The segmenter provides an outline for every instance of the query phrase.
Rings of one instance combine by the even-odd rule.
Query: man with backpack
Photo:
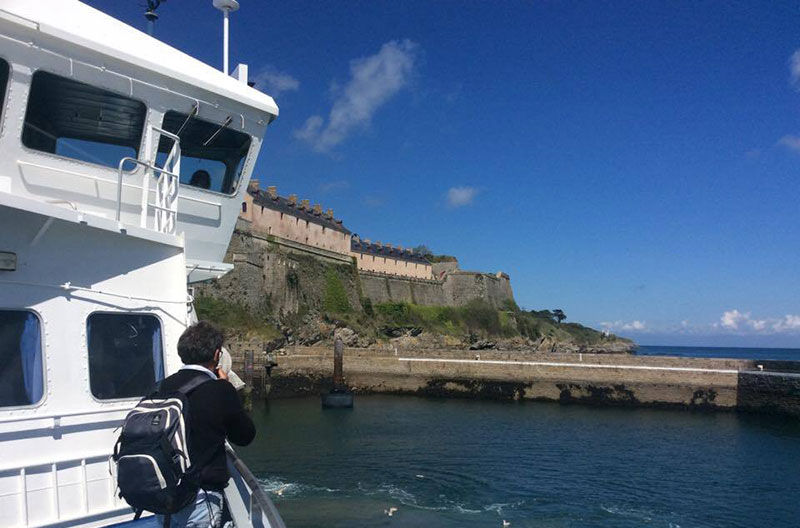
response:
[[[163,526],[171,528],[216,528],[221,525],[223,496],[222,492],[229,479],[224,445],[226,440],[241,446],[247,445],[256,437],[254,424],[243,408],[236,391],[223,370],[217,368],[223,342],[222,332],[208,322],[201,321],[185,330],[178,341],[178,353],[184,365],[179,371],[163,380],[156,391],[144,399],[127,417],[114,455],[118,469],[118,483],[122,496],[140,515],[142,510],[157,512]]]

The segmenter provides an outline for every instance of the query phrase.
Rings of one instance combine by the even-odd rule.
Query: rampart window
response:
[[[181,184],[187,185],[227,194],[233,193],[240,177],[251,140],[250,135],[229,128],[230,118],[223,124],[209,122],[193,116],[169,110],[164,116],[163,129],[176,134],[180,137],[181,155]],[[157,161],[162,164],[173,145],[172,140],[162,136],[159,142]]]
[[[90,315],[87,321],[87,335],[89,362],[89,377],[91,392],[97,399],[111,399],[141,397],[153,389],[155,383],[163,378],[164,370],[160,320],[154,316],[150,315],[119,313],[95,313]]]
[[[28,148],[77,160],[117,168],[122,157],[137,157],[144,127],[146,108],[143,103],[109,91],[39,70],[33,75],[22,135],[22,143]]]
[[[0,310],[0,407],[10,407],[32,405],[42,400],[44,384],[42,362],[41,332],[39,319],[32,312],[22,311]]]

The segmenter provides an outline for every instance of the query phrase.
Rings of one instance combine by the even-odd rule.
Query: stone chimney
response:
[[[277,191],[277,187],[275,186],[270,186],[267,188],[269,196],[272,200],[277,200],[278,196]]]
[[[310,210],[310,200],[308,199],[303,199],[301,202],[300,209],[306,210]]]
[[[352,240],[357,244],[361,242],[360,238],[358,234],[353,234],[352,236]]]
[[[288,198],[288,201],[289,205],[293,207],[296,206],[297,202],[297,195],[295,194],[290,194]]]
[[[334,216],[334,212],[333,209],[329,208],[328,210],[327,208],[326,216],[329,220],[333,220]]]
[[[390,250],[393,248],[393,245],[389,243],[388,242],[385,246]]]
[[[322,209],[321,204],[318,203],[314,205],[313,211],[315,215],[320,216],[322,215]]]
[[[257,192],[259,189],[259,180],[257,179],[251,179],[248,185],[248,192]]]
[[[397,245],[398,252],[399,251],[403,252],[401,251],[403,251],[403,247],[401,245]]]

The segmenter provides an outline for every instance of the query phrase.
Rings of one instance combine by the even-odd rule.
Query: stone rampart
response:
[[[401,302],[425,305],[443,305],[447,304],[441,282],[428,280],[404,278],[383,274],[359,271],[359,276],[362,288],[362,294],[374,303]]]
[[[502,308],[510,301],[514,300],[509,277],[501,272],[495,275],[476,272],[462,271],[456,271],[445,274],[443,285],[444,296],[449,306],[463,306],[476,299],[482,299],[496,308]]]

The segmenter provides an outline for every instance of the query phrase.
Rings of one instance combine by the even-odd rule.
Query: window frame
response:
[[[86,334],[85,344],[86,358],[85,369],[86,367],[86,379],[88,392],[93,401],[103,404],[107,403],[139,401],[147,394],[122,398],[115,398],[103,399],[96,397],[92,390],[91,381],[91,373],[89,343],[90,343],[89,328],[89,320],[92,315],[131,315],[150,316],[155,318],[158,322],[161,333],[161,347],[162,371],[163,379],[167,378],[167,362],[165,342],[166,338],[163,319],[155,313],[150,312],[97,310],[88,313],[85,318],[84,326]]]
[[[50,70],[46,68],[37,68],[30,73],[30,82],[27,86],[27,93],[25,99],[23,118],[18,138],[19,144],[25,153],[40,156],[54,158],[61,161],[76,163],[89,167],[118,172],[119,168],[87,161],[32,148],[25,145],[22,138],[29,106],[34,76],[40,72],[44,72],[59,77],[81,83],[113,93],[143,104],[145,108],[145,114],[138,147],[135,159],[142,161],[145,148],[146,132],[150,123],[151,109],[147,101],[133,97],[114,89],[109,88],[104,84],[100,84],[89,82],[76,75],[67,76]]]
[[[13,71],[12,63],[4,55],[0,55],[0,62],[5,62],[7,66],[7,72],[6,87],[0,87],[2,90],[0,93],[0,134],[5,130],[5,119],[8,101],[7,99]]]
[[[238,195],[245,172],[247,168],[251,163],[255,146],[254,144],[257,137],[242,128],[230,129],[248,136],[249,140],[247,151],[240,161],[241,167],[241,173],[236,177],[229,193],[182,183],[180,185],[180,189],[188,188],[194,191],[209,193],[216,196],[231,197]],[[164,121],[168,112],[173,112],[184,115],[219,126],[223,126],[224,122],[206,115],[200,116],[200,110],[193,114],[192,108],[187,112],[178,109],[174,106],[166,105],[164,110],[160,110],[160,117],[158,127],[164,130]],[[158,146],[161,136],[159,133],[159,141],[154,141],[155,157],[157,158],[159,154]],[[230,117],[240,115],[238,112],[230,111]],[[223,107],[219,107],[215,109],[223,113],[227,113]],[[261,206],[263,212],[264,207]]]
[[[48,394],[49,380],[47,376],[47,366],[46,362],[47,356],[45,352],[47,345],[45,341],[44,320],[39,312],[30,308],[9,308],[0,306],[0,312],[26,312],[32,314],[37,320],[39,324],[40,340],[40,352],[42,368],[42,395],[38,401],[27,405],[7,406],[0,406],[0,413],[9,411],[33,409],[40,407],[45,404],[48,398]]]

